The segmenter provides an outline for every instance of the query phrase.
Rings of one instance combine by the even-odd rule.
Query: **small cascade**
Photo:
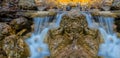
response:
[[[98,54],[99,56],[103,56],[105,58],[120,58],[120,40],[117,36],[115,32],[113,31],[114,19],[115,18],[109,17],[105,17],[101,16],[97,17],[97,21],[98,19],[97,23],[92,17],[90,13],[83,13],[86,17],[88,24],[89,28],[96,29],[98,29],[100,33],[102,38],[103,38],[104,42],[99,46],[99,50]]]
[[[51,23],[51,17],[45,16],[47,17],[38,17],[34,18],[34,24],[35,28],[34,26],[34,32],[31,37],[26,40],[27,45],[28,44],[30,51],[31,55],[30,58],[43,58],[50,55],[50,52],[48,46],[44,41],[45,38],[47,34],[50,29],[59,27],[60,23],[61,20],[63,15],[65,14],[63,13],[58,13],[56,16],[55,21],[53,18]]]
[[[81,13],[86,16],[87,24],[88,22],[88,27],[92,29],[96,29],[97,27],[97,26],[94,22],[92,15],[89,13]]]

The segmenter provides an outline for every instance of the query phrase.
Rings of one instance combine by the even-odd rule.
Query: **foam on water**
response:
[[[99,46],[99,50],[98,54],[99,56],[103,56],[105,58],[120,58],[120,40],[117,36],[115,32],[113,30],[114,18],[110,17],[102,17],[104,16],[97,17],[97,20],[100,20],[97,22],[95,22],[93,18],[92,19],[90,13],[83,13],[86,17],[88,24],[89,27],[92,28],[97,28],[98,29],[100,33],[102,38],[103,38],[104,42],[105,43],[103,43]],[[95,24],[98,23],[98,25]]]
[[[38,17],[34,18],[34,25],[35,23],[34,27],[35,25],[34,32],[31,37],[26,40],[25,40],[29,47],[31,55],[30,58],[43,58],[50,55],[50,52],[48,46],[44,41],[44,40],[46,36],[48,31],[53,28],[58,27],[59,27],[60,23],[61,20],[64,13],[58,13],[56,17],[55,22],[51,22],[54,24],[52,25],[51,26],[49,20],[50,22],[50,17],[45,16],[47,17]]]

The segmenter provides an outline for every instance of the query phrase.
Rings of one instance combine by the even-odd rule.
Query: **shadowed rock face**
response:
[[[119,24],[120,20],[119,21],[120,18],[117,19],[119,20],[116,20],[115,25],[116,23],[116,28],[117,32],[120,32],[120,22]]]

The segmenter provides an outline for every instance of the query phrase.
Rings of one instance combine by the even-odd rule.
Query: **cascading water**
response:
[[[26,40],[27,45],[28,44],[30,51],[31,55],[30,58],[44,58],[45,56],[49,56],[50,54],[50,52],[48,46],[44,41],[44,40],[46,36],[48,31],[53,28],[59,27],[60,22],[64,13],[58,13],[56,17],[56,18],[55,22],[51,22],[54,24],[51,25],[49,21],[50,21],[50,17],[45,16],[47,17],[38,17],[34,18],[34,25],[35,23],[34,27],[35,25],[34,32],[30,38]]]
[[[120,58],[120,49],[119,51],[120,47],[120,41],[118,37],[117,39],[117,36],[115,32],[113,31],[113,27],[114,19],[110,17],[100,17],[98,18],[99,22],[99,26],[100,24],[99,28],[98,28],[104,40],[104,43],[101,44],[100,47],[98,55],[103,56],[106,58]]]
[[[98,21],[99,22],[95,22],[95,21],[92,17],[90,13],[83,13],[86,17],[88,24],[89,27],[94,29],[94,28],[99,30],[99,32],[100,32],[102,37],[104,41],[104,43],[103,43],[99,46],[99,50],[98,54],[99,56],[103,56],[105,58],[120,58],[120,39],[116,37],[118,36],[116,34],[113,30],[114,18],[110,17],[102,17],[104,16],[97,17]],[[97,23],[99,24],[96,24]]]
[[[88,22],[88,27],[92,29],[92,28],[96,28],[96,24],[94,22],[92,15],[89,13],[82,13],[86,16],[87,24]]]

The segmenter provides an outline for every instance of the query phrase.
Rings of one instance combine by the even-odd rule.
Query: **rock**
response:
[[[10,18],[1,18],[0,22],[9,22],[13,19]]]
[[[27,48],[25,47],[27,47],[23,39],[15,35],[11,35],[7,37],[5,37],[5,39],[3,41],[3,49],[4,49],[6,53],[8,58],[27,58],[27,57],[29,53]]]
[[[19,0],[18,5],[23,9],[31,10],[35,10],[36,8],[34,1],[35,0]]]
[[[5,36],[10,35],[11,31],[12,30],[10,26],[5,23],[0,23],[0,40],[4,39]]]
[[[93,15],[91,16],[98,16],[111,17],[116,18],[120,18],[120,10],[110,11],[99,11],[93,10],[89,12]]]
[[[76,16],[73,15],[73,18],[72,18],[67,15],[65,15],[62,20],[59,28],[54,30],[50,30],[47,40],[47,42],[49,45],[50,50],[51,52],[51,56],[48,58],[97,58],[96,54],[97,55],[98,44],[97,46],[98,42],[97,40],[100,40],[95,38],[99,38],[98,34],[96,30],[91,30],[87,27],[87,23],[84,16],[80,15]]]
[[[43,0],[34,0],[37,7],[38,6],[42,6],[43,4],[43,2],[42,4]]]
[[[25,17],[31,18],[40,17],[52,16],[56,15],[56,11],[50,10],[48,11],[33,11],[21,12],[16,13],[20,15],[19,16],[21,15]]]
[[[21,17],[22,15],[15,14],[18,12],[16,11],[10,11],[0,10],[0,22],[9,22],[13,20],[15,18]]]
[[[2,0],[1,2],[0,0],[1,4],[1,7],[2,5],[1,10],[7,11],[12,10],[16,10],[20,9],[16,6],[18,6],[18,1],[20,0]]]
[[[15,30],[20,30],[20,29],[28,27],[28,23],[29,24],[27,19],[23,17],[18,18],[14,19],[10,22],[10,24]]]
[[[70,11],[72,7],[68,5],[66,7],[66,11]]]
[[[68,13],[67,15],[71,18],[78,17],[82,15],[80,12],[80,9],[71,9]],[[74,13],[74,14],[73,15],[73,13]]]
[[[2,47],[0,47],[0,58],[7,58],[7,53],[6,55],[5,49],[4,51]]]
[[[113,4],[111,9],[114,10],[120,10],[120,1],[115,0]]]
[[[43,4],[43,0],[35,0],[35,4],[37,6],[38,10],[43,11],[46,8],[46,6],[44,6],[44,4]],[[44,7],[43,6],[44,6]]]
[[[106,11],[110,10],[110,9],[112,5],[114,0],[104,0],[102,5],[102,9]]]

